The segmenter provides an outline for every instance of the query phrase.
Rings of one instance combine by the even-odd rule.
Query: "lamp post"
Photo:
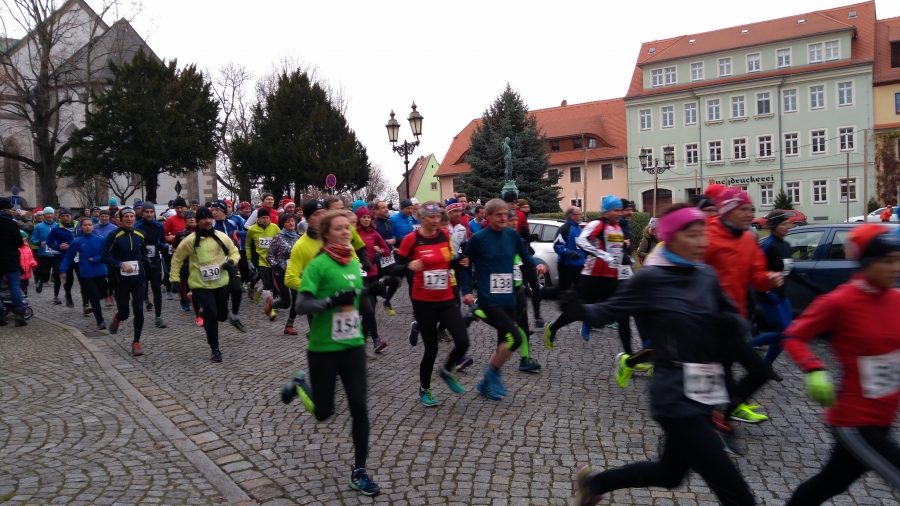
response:
[[[654,184],[653,199],[652,216],[657,217],[657,201],[658,175],[670,169],[674,164],[674,152],[670,151],[663,154],[662,166],[659,165],[660,159],[653,159],[651,155],[645,152],[638,156],[641,164],[641,170],[650,173],[654,174]]]
[[[408,119],[412,132],[416,140],[412,142],[404,140],[402,144],[397,145],[400,127],[400,123],[394,118],[395,114],[392,109],[389,120],[385,126],[389,137],[389,141],[392,145],[392,150],[399,155],[404,158],[405,168],[404,177],[406,181],[406,188],[407,198],[411,198],[409,184],[409,156],[420,143],[419,137],[422,133],[423,116],[417,110],[417,105],[413,102],[411,107],[412,111],[409,116]]]

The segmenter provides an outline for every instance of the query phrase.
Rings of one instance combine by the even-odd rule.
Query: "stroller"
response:
[[[13,313],[13,308],[8,286],[4,286],[2,290],[0,290],[0,302],[2,302],[2,307],[0,307],[0,318],[4,319],[8,316]],[[31,319],[33,315],[33,309],[26,303],[24,310],[24,318],[26,321]]]

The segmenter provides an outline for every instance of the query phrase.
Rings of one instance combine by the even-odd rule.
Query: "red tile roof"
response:
[[[873,71],[873,85],[888,84],[895,82],[900,81],[900,68],[891,68],[891,40],[896,38],[900,40],[900,17],[896,17],[887,19],[876,21],[875,28],[875,63]]]
[[[410,190],[413,194],[414,197],[417,192],[433,154],[425,156],[420,156],[415,162],[410,171]],[[406,191],[405,179],[403,179],[398,187],[399,198],[407,198]]]
[[[548,139],[584,136],[596,138],[598,148],[587,149],[589,161],[622,157],[627,156],[627,136],[625,104],[622,98],[562,106],[530,111],[537,119],[538,126]],[[463,159],[468,154],[470,137],[482,119],[474,119],[454,138],[436,174],[436,176],[451,175],[470,172],[472,167]],[[584,151],[579,149],[570,151],[552,152],[550,156],[550,165],[583,161],[585,157]]]

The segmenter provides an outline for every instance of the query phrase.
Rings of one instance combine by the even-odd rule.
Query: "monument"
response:
[[[506,137],[501,143],[501,148],[504,154],[505,172],[505,183],[500,193],[501,199],[507,192],[511,191],[515,193],[517,197],[519,193],[515,182],[512,178],[513,174],[512,153],[509,145],[510,141],[509,137]]]

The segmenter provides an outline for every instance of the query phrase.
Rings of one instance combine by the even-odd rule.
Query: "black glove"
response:
[[[229,270],[234,267],[235,264],[234,263],[231,259],[227,259],[223,265],[224,268]]]
[[[327,298],[326,300],[330,309],[339,306],[345,306],[354,304],[357,296],[357,292],[354,288],[350,290],[347,290],[335,292],[335,294]]]
[[[372,297],[384,294],[385,288],[386,286],[384,282],[380,281],[379,282],[373,283],[367,286],[366,289],[367,295]]]
[[[577,260],[581,259],[581,255],[577,252],[573,250],[569,250],[568,255],[569,259],[573,260]]]
[[[372,265],[371,261],[369,260],[368,255],[364,247],[356,251],[359,259],[360,265],[363,270],[367,272],[369,271]]]
[[[250,262],[248,262],[248,269],[251,274],[255,275],[257,271],[257,267],[254,263]]]

